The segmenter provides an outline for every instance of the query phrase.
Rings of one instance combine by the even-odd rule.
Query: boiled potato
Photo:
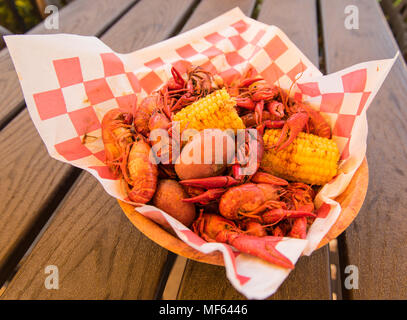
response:
[[[182,180],[204,178],[221,175],[226,168],[234,159],[234,142],[233,138],[223,131],[218,129],[207,129],[196,134],[192,137],[191,141],[186,144],[182,150],[175,166],[175,170],[178,176]]]
[[[188,227],[191,225],[195,218],[196,213],[194,204],[190,203],[183,202],[182,199],[189,197],[181,185],[177,181],[173,180],[166,179],[164,180],[160,180],[158,184],[157,189],[153,198],[153,205],[160,209],[164,211],[183,224]],[[168,224],[164,225],[167,230],[172,228]]]

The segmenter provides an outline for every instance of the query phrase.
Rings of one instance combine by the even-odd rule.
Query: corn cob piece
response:
[[[174,116],[173,121],[179,121],[181,132],[188,128],[189,129],[195,129],[199,131],[206,129],[220,129],[224,130],[229,129],[244,129],[245,126],[241,118],[239,117],[235,108],[236,103],[229,95],[225,88],[214,92],[184,108]]]
[[[277,152],[275,148],[271,148],[277,141],[282,131],[274,128],[266,131],[263,137],[266,149],[262,160],[261,167],[264,171],[288,180],[317,185],[323,185],[327,183],[337,174],[339,156],[339,151],[337,145],[333,140],[306,133],[301,132],[290,145],[282,150]]]

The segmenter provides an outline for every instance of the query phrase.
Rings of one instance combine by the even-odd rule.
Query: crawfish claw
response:
[[[222,188],[218,188],[214,189],[211,189],[197,196],[190,198],[186,198],[182,200],[183,202],[192,203],[198,203],[203,205],[207,204],[211,201],[219,199],[225,192],[226,190]]]
[[[180,181],[180,184],[186,186],[196,187],[208,189],[217,188],[224,188],[232,186],[239,184],[239,181],[230,176],[220,176],[216,177],[212,177],[199,179],[194,179],[184,180]]]
[[[283,128],[280,136],[277,142],[274,147],[278,148],[277,151],[280,151],[285,148],[294,141],[297,136],[304,128],[307,124],[309,118],[308,114],[300,112],[293,115],[287,120]],[[290,130],[289,136],[283,144],[283,142],[288,132]]]
[[[293,263],[284,255],[275,248],[275,245],[282,239],[279,237],[269,236],[261,237],[239,234],[234,237],[230,240],[228,242],[237,249],[242,252],[250,254],[265,260],[271,263],[287,269],[294,269]]]

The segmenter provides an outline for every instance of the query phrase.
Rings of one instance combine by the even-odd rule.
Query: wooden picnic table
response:
[[[123,213],[116,200],[108,195],[90,174],[53,159],[49,155],[26,110],[21,89],[7,49],[0,51],[0,151],[0,273],[0,299],[160,299],[176,256],[147,238],[133,226]],[[75,0],[60,11],[60,29],[52,32],[97,36],[115,51],[123,53],[133,51],[158,42],[195,27],[237,6],[246,14],[262,22],[279,26],[308,57],[316,65],[325,73],[331,73],[362,61],[393,57],[398,48],[379,5],[375,0],[344,1],[312,0],[264,0],[260,2],[253,0],[165,0],[101,0],[95,1]],[[407,200],[403,195],[407,192],[407,144],[407,110],[403,104],[407,99],[407,70],[404,62],[400,56],[368,111],[369,134],[367,155],[370,179],[368,193],[363,207],[353,224],[339,237],[338,241],[315,252],[309,257],[302,257],[292,273],[271,299],[407,299],[407,277],[404,271],[407,261],[407,252],[404,244],[407,237],[407,221],[404,217]],[[240,299],[245,298],[235,290],[226,278],[224,268],[188,260],[178,287],[175,291],[178,299]],[[345,9],[349,5],[356,5],[359,10],[359,30],[349,30],[344,27]],[[45,268],[53,264],[59,268],[59,290],[49,290],[44,286]],[[359,273],[357,288],[349,289],[344,283],[349,265],[357,266]],[[32,29],[29,34],[51,33],[42,24]]]

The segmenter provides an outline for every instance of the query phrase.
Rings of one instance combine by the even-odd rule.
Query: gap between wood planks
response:
[[[31,250],[33,246],[38,240],[48,224],[52,217],[66,197],[69,191],[78,179],[82,171],[82,170],[75,167],[72,167],[67,174],[65,179],[61,183],[47,202],[42,207],[39,212],[39,217],[33,224],[25,236],[20,242],[5,264],[6,268],[0,270],[0,297],[5,290],[9,282],[18,270],[21,263]],[[126,7],[109,23],[94,36],[101,37],[129,11],[140,1],[136,0]],[[25,101],[21,101],[21,106],[17,108],[7,117],[2,121],[0,121],[0,131],[4,128],[21,112],[26,108]]]
[[[334,239],[328,244],[329,250],[329,256],[328,256],[331,291],[332,295],[331,299],[336,300],[342,300],[342,288],[341,283],[339,250],[338,245],[338,240]],[[171,270],[161,297],[164,300],[173,300],[177,299],[178,292],[180,287],[188,259],[177,255],[176,259],[171,261],[172,265]],[[324,42],[322,28],[322,23],[320,7],[320,0],[316,0],[316,4],[318,35],[319,68],[324,75],[326,72]],[[251,16],[253,19],[257,19],[261,8],[262,0],[257,0]],[[156,297],[160,299],[160,296]]]
[[[41,218],[30,233],[30,239],[26,239],[20,249],[17,255],[18,264],[14,265],[14,272],[9,272],[9,280],[13,277],[20,264],[29,253],[48,225],[52,220],[53,215],[61,204],[68,193],[74,185],[81,172],[80,169],[73,168],[71,177],[65,186],[63,190],[57,190],[55,196],[52,200],[55,204],[54,207],[44,208],[44,213],[41,213]],[[161,277],[159,286],[154,297],[157,299],[176,299],[178,291],[186,264],[187,258],[177,256],[169,252],[168,258]],[[338,288],[336,282],[341,281],[334,276],[341,274],[334,271],[339,270],[339,266],[335,267],[335,262],[339,262],[337,250],[331,250],[330,246],[331,284],[333,289]],[[201,1],[195,0],[194,3],[171,33],[169,37],[175,36],[180,32],[192,13]],[[320,69],[325,74],[324,65],[324,59],[323,54],[324,52],[319,9],[319,0],[317,0],[318,32],[321,38],[321,43],[319,43],[320,63]],[[132,5],[127,8],[122,13],[100,32],[96,36],[100,37],[116,23],[126,13],[139,1],[135,1]],[[251,16],[253,18],[257,18],[262,1],[257,0],[256,4]],[[341,290],[340,289],[333,293],[335,297],[340,299]],[[21,107],[14,116],[24,109],[25,105],[23,102]],[[13,118],[12,116],[5,125],[0,124],[0,129],[7,125]],[[0,296],[5,289],[5,285],[0,290]],[[0,286],[2,282],[0,278]]]
[[[0,278],[0,297],[5,291],[8,284],[17,272],[22,264],[29,255],[32,250],[53,219],[54,215],[67,198],[82,174],[82,170],[77,168],[72,168],[67,177],[67,178],[55,192],[54,195],[48,203],[44,204],[44,208],[40,213],[40,218],[35,223],[28,234],[18,246],[7,264],[7,270],[2,271]],[[161,297],[169,274],[174,263],[176,255],[168,251],[167,260],[163,270],[159,285],[154,296],[156,299]],[[199,4],[201,0],[194,0],[189,8],[185,13],[173,30],[169,30],[169,36],[166,38],[171,38],[179,33],[185,25],[192,13]],[[100,38],[140,1],[135,1],[124,10],[102,30],[95,35]],[[17,114],[23,110],[26,105],[23,101],[21,110],[18,111]],[[6,126],[9,122],[2,127],[0,122],[0,129]]]
[[[338,241],[339,240],[335,239],[328,243],[329,251],[328,261],[330,266],[329,270],[331,282],[331,292],[333,300],[342,300],[342,290],[340,270],[340,261],[339,252]],[[322,73],[326,75],[326,62],[324,41],[323,30],[323,24],[321,10],[321,4],[320,0],[316,0],[317,24],[318,36],[319,68]]]

